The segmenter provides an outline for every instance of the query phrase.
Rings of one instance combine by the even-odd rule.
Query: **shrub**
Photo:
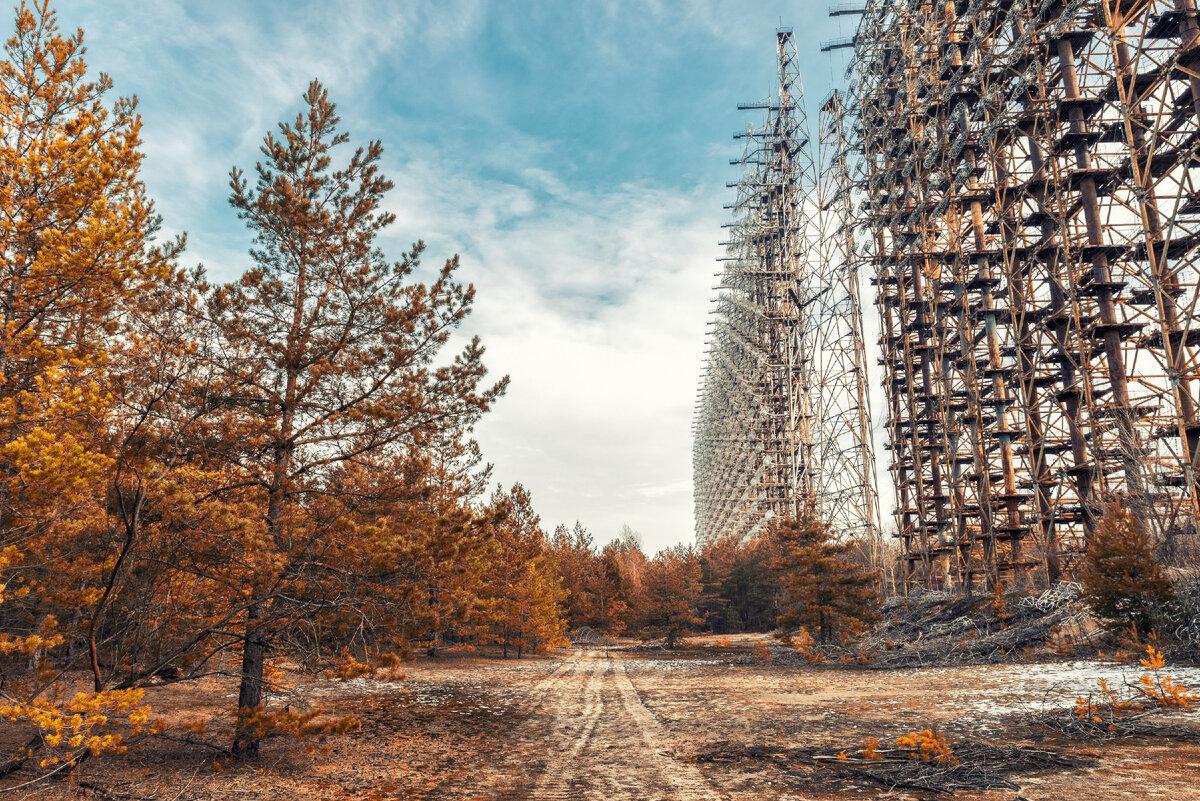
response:
[[[920,732],[911,732],[907,735],[898,738],[897,742],[900,747],[912,749],[910,758],[918,758],[925,762],[935,762],[945,765],[954,766],[959,764],[947,742],[944,735],[936,729],[926,729]]]

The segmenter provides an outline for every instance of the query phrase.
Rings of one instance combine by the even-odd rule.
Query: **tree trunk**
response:
[[[267,643],[265,631],[259,626],[262,616],[261,601],[248,606],[247,612],[235,737],[232,751],[236,758],[243,761],[254,759],[259,753],[259,741],[253,727],[246,725],[249,717],[262,711],[263,681]],[[293,426],[296,371],[289,369],[286,380],[285,404],[281,420],[281,433],[274,445],[273,473],[266,515],[266,533],[273,542],[279,544],[285,499],[285,486],[294,446],[290,439]],[[300,320],[298,309],[295,324]]]
[[[249,718],[257,712],[261,711],[266,644],[261,632],[255,627],[260,617],[258,604],[254,604],[247,610],[246,629],[243,650],[243,658],[238,700],[237,727],[232,752],[237,759],[244,761],[256,758],[259,751],[259,741],[252,727],[248,725]]]

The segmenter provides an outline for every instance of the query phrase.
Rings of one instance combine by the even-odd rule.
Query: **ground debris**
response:
[[[795,778],[801,778],[809,789],[833,791],[867,783],[887,790],[910,789],[937,795],[953,795],[956,791],[1005,789],[1017,791],[1021,787],[1013,778],[1049,771],[1087,767],[1097,764],[1093,758],[1022,746],[997,746],[979,742],[958,742],[953,750],[958,764],[930,763],[914,757],[908,749],[880,749],[875,760],[830,753],[827,747],[793,748],[777,745],[738,747],[723,742],[696,756],[694,761],[704,763],[744,763],[758,761],[772,764]]]
[[[890,603],[885,611],[884,620],[866,637],[854,645],[855,653],[870,654],[869,666],[875,668],[920,667],[951,665],[991,664],[1026,660],[1032,650],[1043,650],[1055,630],[1079,628],[1086,617],[1077,596],[1077,586],[1064,582],[1038,596],[1010,597],[1007,607],[1013,611],[997,614],[992,597],[961,598],[931,593]],[[1083,645],[1088,645],[1088,633],[1080,631],[1077,638]]]
[[[1057,734],[1065,735],[1076,741],[1087,742],[1114,740],[1135,737],[1151,737],[1191,741],[1200,741],[1200,722],[1193,719],[1181,719],[1158,710],[1130,713],[1115,718],[1099,721],[1079,716],[1073,709],[1057,709],[1031,714],[1026,721],[1030,726],[1043,728]]]

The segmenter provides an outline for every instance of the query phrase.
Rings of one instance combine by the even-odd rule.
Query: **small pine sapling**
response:
[[[1174,600],[1172,587],[1156,557],[1153,539],[1145,524],[1136,517],[1130,509],[1115,501],[1110,503],[1104,516],[1088,543],[1082,579],[1085,600],[1099,619],[1105,620],[1112,631],[1130,630],[1134,639],[1152,633]]]

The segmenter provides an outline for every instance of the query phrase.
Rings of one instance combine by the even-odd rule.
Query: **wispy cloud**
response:
[[[699,364],[720,212],[711,205],[711,188],[679,192],[627,184],[604,192],[571,191],[558,186],[554,204],[532,205],[528,189],[456,174],[449,165],[421,163],[407,165],[396,177],[398,230],[438,230],[432,250],[461,250],[464,276],[478,286],[478,307],[467,327],[483,335],[492,369],[513,376],[512,390],[480,427],[478,436],[501,481],[527,483],[548,523],[581,520],[602,537],[615,534],[625,521],[643,532],[652,547],[691,539],[691,409]]]

